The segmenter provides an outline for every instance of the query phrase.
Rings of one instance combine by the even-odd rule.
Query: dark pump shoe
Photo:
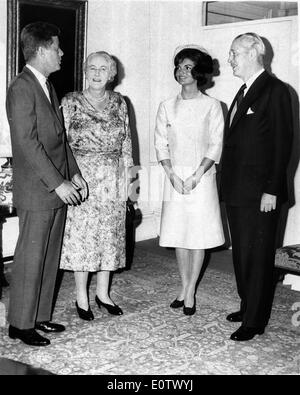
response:
[[[184,306],[184,300],[180,300],[182,301],[175,299],[170,305],[171,308],[175,309],[180,308]]]
[[[187,307],[184,305],[183,309],[183,313],[186,315],[191,316],[195,314],[196,310],[196,299],[194,296],[194,303],[193,307]]]
[[[257,335],[262,335],[264,332],[264,328],[251,328],[243,326],[241,326],[238,330],[231,335],[230,339],[236,341],[247,341],[252,339]]]
[[[183,313],[186,315],[191,316],[195,314],[196,310],[196,304],[194,303],[193,307],[189,308],[191,307],[188,307],[184,306],[183,309]]]
[[[37,322],[35,326],[35,329],[42,331],[46,333],[59,333],[65,331],[65,327],[63,325],[52,323],[48,321],[44,321],[46,322]]]
[[[183,309],[183,313],[186,315],[191,316],[195,314],[196,310],[196,300],[194,297],[194,303],[193,307],[187,307],[184,305]]]
[[[76,306],[77,311],[79,318],[80,318],[87,321],[91,321],[94,320],[94,316],[92,312],[90,306],[88,310],[85,310],[79,307],[77,302],[77,300],[75,304]]]
[[[99,299],[97,295],[96,294],[95,300],[100,310],[101,306],[105,307],[110,314],[115,315],[123,315],[123,313],[122,309],[118,306],[114,304],[114,305],[104,303]]]
[[[236,312],[229,314],[226,318],[227,321],[232,322],[242,322],[243,318],[243,312],[239,311],[237,312]]]
[[[12,339],[19,339],[24,343],[31,346],[46,346],[50,345],[50,340],[41,336],[35,329],[31,329],[21,330],[12,326],[9,326],[9,337]]]

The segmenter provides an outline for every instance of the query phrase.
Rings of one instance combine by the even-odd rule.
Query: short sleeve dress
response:
[[[133,165],[131,138],[126,104],[121,94],[109,90],[107,103],[103,111],[97,111],[81,92],[73,92],[66,95],[62,101],[62,105],[69,144],[72,150],[83,177],[88,182],[89,198],[79,206],[69,206],[68,211],[60,267],[66,270],[92,272],[102,270],[114,271],[125,266],[125,220],[126,212],[125,173],[124,169]]]
[[[157,114],[155,134],[155,146],[158,161],[170,159],[176,174],[184,180],[190,176],[198,167],[204,157],[211,159],[218,163],[221,155],[224,123],[220,102],[200,92],[196,98],[185,100],[180,94],[161,103]],[[190,194],[186,195],[179,194],[173,187],[167,177],[165,178],[159,242],[161,246],[191,249],[206,249],[222,245],[224,241],[223,229],[216,183],[216,168],[214,164],[203,176],[200,182]]]

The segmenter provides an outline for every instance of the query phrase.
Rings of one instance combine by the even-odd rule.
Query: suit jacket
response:
[[[235,98],[230,108],[225,124],[224,143],[221,164],[221,179],[220,183],[221,197],[228,205],[237,206],[255,206],[261,202],[262,193],[276,195],[279,201],[285,201],[287,197],[287,185],[286,172],[290,154],[292,135],[292,111],[290,94],[287,87],[283,82],[264,71],[253,83],[239,106],[230,126],[230,115],[234,106]]]
[[[72,153],[67,143],[62,116],[59,109],[58,100],[54,91],[55,110],[49,101],[40,84],[32,72],[25,66],[23,70],[11,83],[8,90],[6,102],[7,115],[10,127],[13,159],[13,201],[15,207],[33,211],[57,208],[63,206],[63,202],[54,190],[66,179],[70,179],[75,174],[80,172]]]

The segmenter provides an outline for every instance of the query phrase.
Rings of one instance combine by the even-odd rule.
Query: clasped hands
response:
[[[88,196],[88,187],[86,182],[81,175],[77,173],[73,177],[71,181],[65,179],[60,186],[55,189],[55,191],[62,201],[66,204],[77,205],[86,200]]]
[[[181,194],[190,194],[191,192],[199,183],[203,174],[203,172],[201,171],[197,171],[194,173],[184,181],[178,176],[174,173],[170,174],[170,181],[172,185],[177,192]]]

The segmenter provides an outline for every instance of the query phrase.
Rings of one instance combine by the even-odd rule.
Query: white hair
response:
[[[93,56],[97,55],[101,56],[107,60],[109,67],[109,73],[110,75],[109,80],[112,82],[117,73],[117,66],[116,62],[110,54],[104,51],[96,51],[98,52],[93,52],[89,54],[83,64],[83,68],[85,72],[89,63],[89,61]]]
[[[247,49],[252,49],[253,47],[256,51],[257,55],[257,59],[260,64],[263,64],[263,58],[265,54],[266,50],[264,43],[260,36],[255,33],[251,32],[250,32],[239,35],[233,40],[241,40],[243,44]]]

